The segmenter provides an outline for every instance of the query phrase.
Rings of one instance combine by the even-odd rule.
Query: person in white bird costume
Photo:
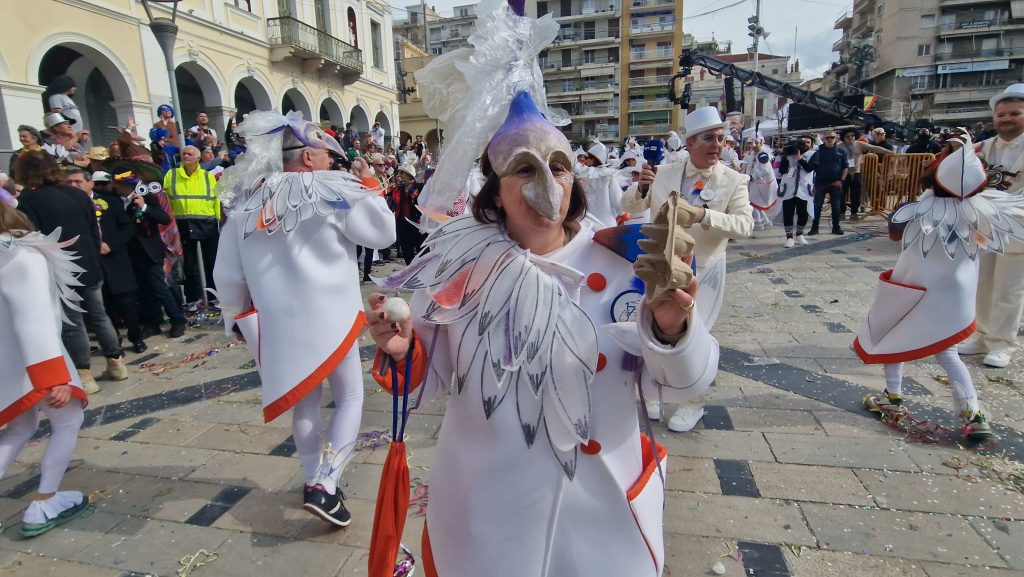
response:
[[[899,236],[898,226],[906,225],[902,235],[902,252],[893,269],[881,273],[874,302],[854,342],[854,348],[864,363],[884,363],[886,389],[880,394],[867,395],[864,402],[870,410],[900,414],[904,411],[902,400],[902,363],[933,355],[946,372],[952,385],[956,412],[963,420],[965,436],[980,441],[992,436],[991,427],[981,406],[969,372],[957,353],[957,344],[975,332],[975,296],[978,284],[978,256],[981,249],[1001,253],[1011,238],[1024,240],[1024,191],[1011,194],[987,189],[988,177],[966,130],[961,129],[947,143],[947,150],[936,159],[923,176],[928,190],[915,202],[904,205],[892,215],[893,236]]]
[[[238,328],[253,354],[261,377],[264,420],[269,422],[291,409],[294,441],[306,478],[303,508],[333,525],[347,526],[351,519],[337,485],[343,469],[353,453],[361,419],[363,388],[357,342],[366,322],[360,295],[355,245],[376,249],[388,247],[396,240],[395,219],[369,166],[361,159],[353,160],[353,173],[331,170],[332,156],[345,154],[336,140],[294,111],[285,116],[274,112],[251,112],[237,130],[246,138],[247,150],[220,180],[222,202],[230,209],[222,232],[214,272],[227,334]],[[325,432],[321,423],[322,381],[327,380],[336,407]]]

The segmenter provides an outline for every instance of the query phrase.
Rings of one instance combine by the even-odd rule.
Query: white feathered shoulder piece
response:
[[[936,195],[934,190],[927,190],[916,202],[905,205],[892,214],[892,223],[909,223],[904,233],[902,246],[905,251],[917,244],[923,258],[927,257],[937,246],[941,246],[949,258],[954,259],[960,250],[973,261],[980,249],[1002,254],[1011,237],[1024,242],[1024,191],[1012,194],[987,188],[987,174],[965,130],[961,147],[941,160],[936,170],[935,189],[943,191],[944,195]]]
[[[421,319],[457,331],[452,384],[459,395],[468,387],[481,390],[482,408],[487,419],[512,395],[527,446],[532,446],[542,427],[552,449],[570,480],[575,475],[577,447],[590,441],[590,382],[595,375],[598,355],[597,330],[588,315],[571,299],[569,287],[581,284],[583,274],[520,248],[499,225],[478,223],[470,215],[453,219],[432,233],[423,243],[431,252],[419,256],[405,269],[388,278],[376,281],[385,288],[426,291],[430,301]]]
[[[77,237],[60,242],[61,228],[57,227],[48,236],[38,232],[32,232],[20,237],[7,234],[0,234],[0,254],[11,253],[27,247],[32,248],[44,256],[47,262],[51,281],[56,287],[57,305],[63,304],[72,309],[82,313],[82,309],[76,304],[82,299],[72,287],[83,286],[76,276],[85,270],[73,261],[78,258],[76,253],[65,248],[76,242]],[[71,323],[61,307],[61,314],[64,322]]]
[[[266,175],[258,175],[242,185],[243,194],[237,196],[234,214],[245,218],[244,233],[245,239],[257,231],[265,231],[268,235],[280,230],[286,233],[293,230],[304,221],[314,215],[325,216],[337,210],[347,210],[358,200],[380,194],[380,189],[367,189],[360,179],[350,173],[339,171],[325,170],[309,172],[277,172]]]

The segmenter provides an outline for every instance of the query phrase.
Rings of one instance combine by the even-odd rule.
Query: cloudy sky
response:
[[[839,15],[851,9],[853,0],[762,0],[762,24],[771,35],[762,44],[762,51],[794,56],[800,59],[803,79],[818,77],[836,57],[830,47],[840,36],[839,31],[833,29],[834,22]],[[755,0],[684,0],[684,31],[702,39],[713,37],[722,40],[732,40],[734,53],[744,52],[750,44],[747,34],[747,18],[755,13]],[[428,4],[435,7],[444,17],[452,15],[452,6],[472,3],[472,0],[428,0]],[[400,0],[391,0],[392,6],[405,6],[413,2]],[[396,9],[395,19],[404,17],[404,11]]]

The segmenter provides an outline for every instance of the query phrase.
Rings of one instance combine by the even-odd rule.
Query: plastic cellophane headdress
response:
[[[467,177],[474,163],[483,153],[489,141],[506,119],[513,99],[519,92],[527,91],[539,110],[556,126],[568,124],[568,119],[563,110],[548,108],[543,87],[543,77],[537,58],[558,33],[559,26],[550,15],[535,19],[517,15],[504,0],[483,0],[479,5],[479,14],[474,33],[468,39],[473,48],[463,48],[439,57],[415,74],[425,111],[447,125],[444,148],[431,181],[430,195],[420,200],[428,211],[445,213],[454,205],[466,184]]]

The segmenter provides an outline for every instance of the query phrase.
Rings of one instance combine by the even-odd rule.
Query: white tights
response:
[[[322,385],[315,387],[293,407],[293,438],[306,478],[306,485],[321,483],[329,493],[333,493],[344,466],[353,454],[360,426],[364,390],[358,349],[353,347],[339,365],[327,378],[335,408],[327,428],[326,439],[321,436],[321,407],[323,392]],[[325,477],[318,474],[320,470],[321,452],[329,444],[335,455],[330,456],[335,466],[331,468],[331,474]]]
[[[958,411],[977,411],[978,404],[976,391],[968,369],[957,353],[957,349],[955,345],[934,355],[937,362],[942,366],[953,386],[954,397],[958,407]],[[902,394],[902,369],[903,363],[884,364],[886,389],[889,393]]]
[[[69,464],[77,442],[78,434],[84,419],[84,413],[80,400],[73,397],[66,405],[58,409],[52,408],[43,400],[10,421],[6,429],[0,432],[0,479],[4,476],[21,451],[37,430],[40,419],[40,409],[45,413],[50,422],[51,434],[41,459],[39,493],[53,493],[57,491]]]

